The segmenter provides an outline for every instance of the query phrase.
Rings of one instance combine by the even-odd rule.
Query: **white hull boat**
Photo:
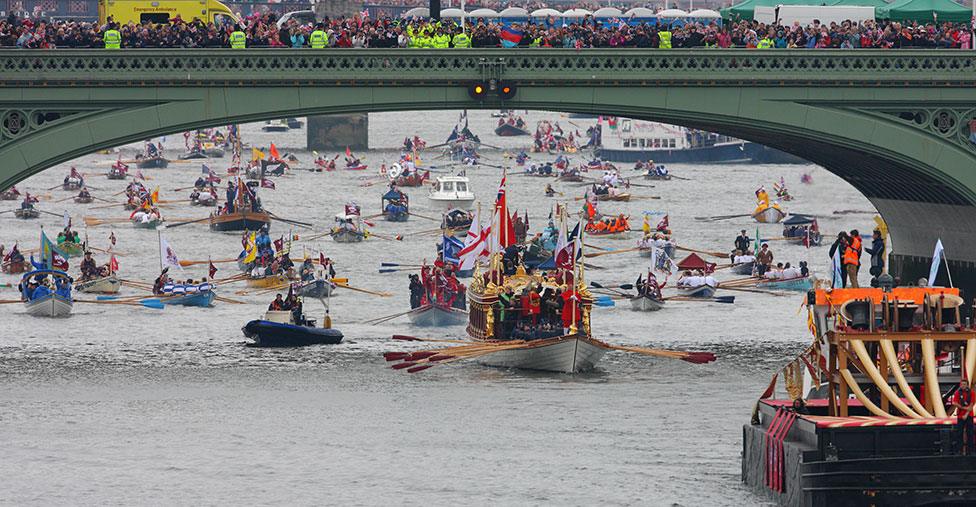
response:
[[[601,342],[576,335],[537,340],[529,343],[529,347],[495,352],[487,355],[478,360],[482,364],[499,367],[528,369],[568,373],[573,373],[591,370],[609,349]]]
[[[657,311],[663,308],[666,301],[654,299],[644,296],[636,296],[636,297],[631,298],[632,309],[639,311]]]
[[[417,326],[432,327],[439,327],[455,325],[462,325],[466,323],[468,318],[468,313],[460,309],[431,305],[427,305],[416,308],[409,313],[407,315],[413,325]]]
[[[471,209],[476,198],[474,193],[469,189],[469,178],[462,176],[445,176],[437,178],[428,196],[429,200],[437,206],[445,210],[454,208],[463,209]]]
[[[739,275],[751,276],[754,270],[755,265],[755,261],[747,262],[736,264],[731,267],[731,273]]]
[[[53,318],[66,317],[70,316],[73,308],[73,302],[59,295],[53,293],[34,300],[25,302],[25,307],[28,314],[37,317],[49,317]]]
[[[782,221],[787,214],[778,208],[770,206],[761,211],[754,213],[752,216],[758,223],[777,223]]]
[[[107,294],[117,294],[120,290],[121,286],[121,282],[116,276],[112,276],[104,277],[96,279],[79,282],[75,285],[75,289],[84,293]]]
[[[714,296],[716,291],[716,287],[706,284],[705,284],[694,287],[678,287],[678,291],[679,295],[687,297],[709,298]]]

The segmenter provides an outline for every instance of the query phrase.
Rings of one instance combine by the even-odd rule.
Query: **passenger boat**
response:
[[[802,159],[778,150],[755,143],[717,134],[654,122],[621,118],[616,129],[602,129],[596,155],[602,159],[617,162],[652,161],[662,163],[709,163],[718,164],[741,163],[803,163]]]
[[[136,163],[138,168],[167,168],[169,161],[161,156],[146,157],[140,154],[136,158]]]
[[[766,279],[758,282],[756,288],[767,289],[793,290],[800,291],[806,291],[814,288],[814,277],[810,275],[787,279]]]
[[[322,344],[337,344],[342,341],[343,335],[339,330],[331,328],[321,328],[315,327],[314,320],[305,319],[303,323],[295,323],[292,311],[267,311],[263,319],[250,321],[242,329],[245,336],[254,340],[246,345],[253,347],[293,347]]]
[[[531,136],[532,134],[528,130],[519,127],[514,124],[504,123],[494,129],[495,135],[503,137],[526,136]]]
[[[427,327],[438,327],[456,325],[462,325],[468,320],[468,313],[463,310],[439,304],[426,304],[411,310],[407,315],[413,325]]]
[[[585,284],[577,282],[574,294],[578,295],[580,303],[575,306],[581,313],[574,319],[578,327],[565,334],[558,330],[559,335],[530,341],[521,347],[491,353],[477,359],[480,363],[492,366],[572,373],[592,369],[610,348],[607,344],[591,337],[590,314],[593,298]],[[469,312],[468,334],[476,341],[504,343],[499,336],[499,329],[495,309],[499,294],[511,287],[515,293],[520,293],[529,285],[540,285],[547,290],[559,289],[552,281],[537,274],[528,275],[524,267],[519,265],[514,275],[505,277],[500,284],[486,283],[477,269],[468,290]],[[572,300],[566,300],[566,304],[573,304]],[[498,263],[497,257],[493,262]]]
[[[43,278],[49,276],[54,279],[56,289],[52,291],[49,287],[40,286],[33,290],[32,294],[26,296],[24,303],[27,313],[32,316],[41,317],[69,317],[73,308],[73,300],[71,294],[72,284],[71,279],[65,272],[54,270],[38,270],[25,273],[21,280],[21,285],[26,288],[30,280],[34,278]]]
[[[810,246],[820,246],[822,243],[822,238],[816,218],[810,217],[803,215],[794,214],[782,222],[784,227],[783,231],[783,235],[787,242],[795,244],[806,244]]]
[[[69,258],[76,257],[83,255],[85,249],[83,244],[77,243],[73,241],[63,241],[57,245],[57,248]]]
[[[121,282],[117,276],[113,275],[84,281],[80,281],[75,284],[75,289],[80,292],[84,293],[107,294],[117,294],[120,290],[121,286]]]
[[[639,311],[656,311],[662,309],[665,303],[664,299],[656,299],[646,295],[640,295],[629,298],[633,309]]]
[[[40,217],[40,211],[33,208],[21,208],[15,210],[14,213],[15,217],[21,219],[35,219]]]
[[[209,223],[211,231],[257,231],[264,227],[270,228],[271,222],[271,218],[268,212],[263,210],[257,212],[244,209],[227,214],[211,214]]]
[[[714,296],[716,292],[716,287],[708,284],[700,284],[702,285],[688,286],[677,285],[678,294],[685,297],[706,298],[710,298]]]
[[[428,198],[436,205],[444,209],[458,208],[463,209],[469,209],[475,201],[475,194],[470,190],[469,179],[465,176],[444,176],[442,177],[437,177],[435,183],[428,194]]]
[[[94,202],[94,197],[90,196],[91,195],[85,196],[79,196],[81,195],[74,197],[73,200],[76,204],[89,204],[93,202]]]
[[[300,296],[314,298],[322,298],[332,296],[336,285],[324,279],[316,279],[303,282],[296,287],[296,291]]]
[[[263,131],[268,132],[286,132],[290,129],[285,119],[276,119],[274,120],[268,120],[262,128]]]
[[[764,208],[759,209],[752,214],[752,216],[758,223],[777,223],[783,220],[787,214],[775,205],[771,205]]]

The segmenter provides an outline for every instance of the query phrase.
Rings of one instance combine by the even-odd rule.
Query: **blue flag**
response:
[[[442,247],[442,254],[445,262],[457,265],[460,264],[459,252],[465,247],[462,241],[452,236],[443,236]]]

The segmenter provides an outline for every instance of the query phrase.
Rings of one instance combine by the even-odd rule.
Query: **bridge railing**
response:
[[[682,84],[779,86],[789,84],[861,83],[874,86],[902,86],[910,82],[941,83],[947,86],[976,86],[976,60],[968,52],[913,50],[742,50],[542,49],[479,49],[457,50],[361,49],[296,50],[292,49],[129,49],[117,51],[79,49],[0,52],[0,86],[46,85],[69,86],[167,86],[244,84],[341,86],[356,83],[451,84],[479,79],[490,74],[525,85],[550,83],[587,85],[612,83],[643,84]]]

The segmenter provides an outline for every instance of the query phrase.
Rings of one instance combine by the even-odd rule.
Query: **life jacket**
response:
[[[859,266],[859,258],[858,251],[851,245],[846,248],[843,255],[843,264],[850,265]]]

